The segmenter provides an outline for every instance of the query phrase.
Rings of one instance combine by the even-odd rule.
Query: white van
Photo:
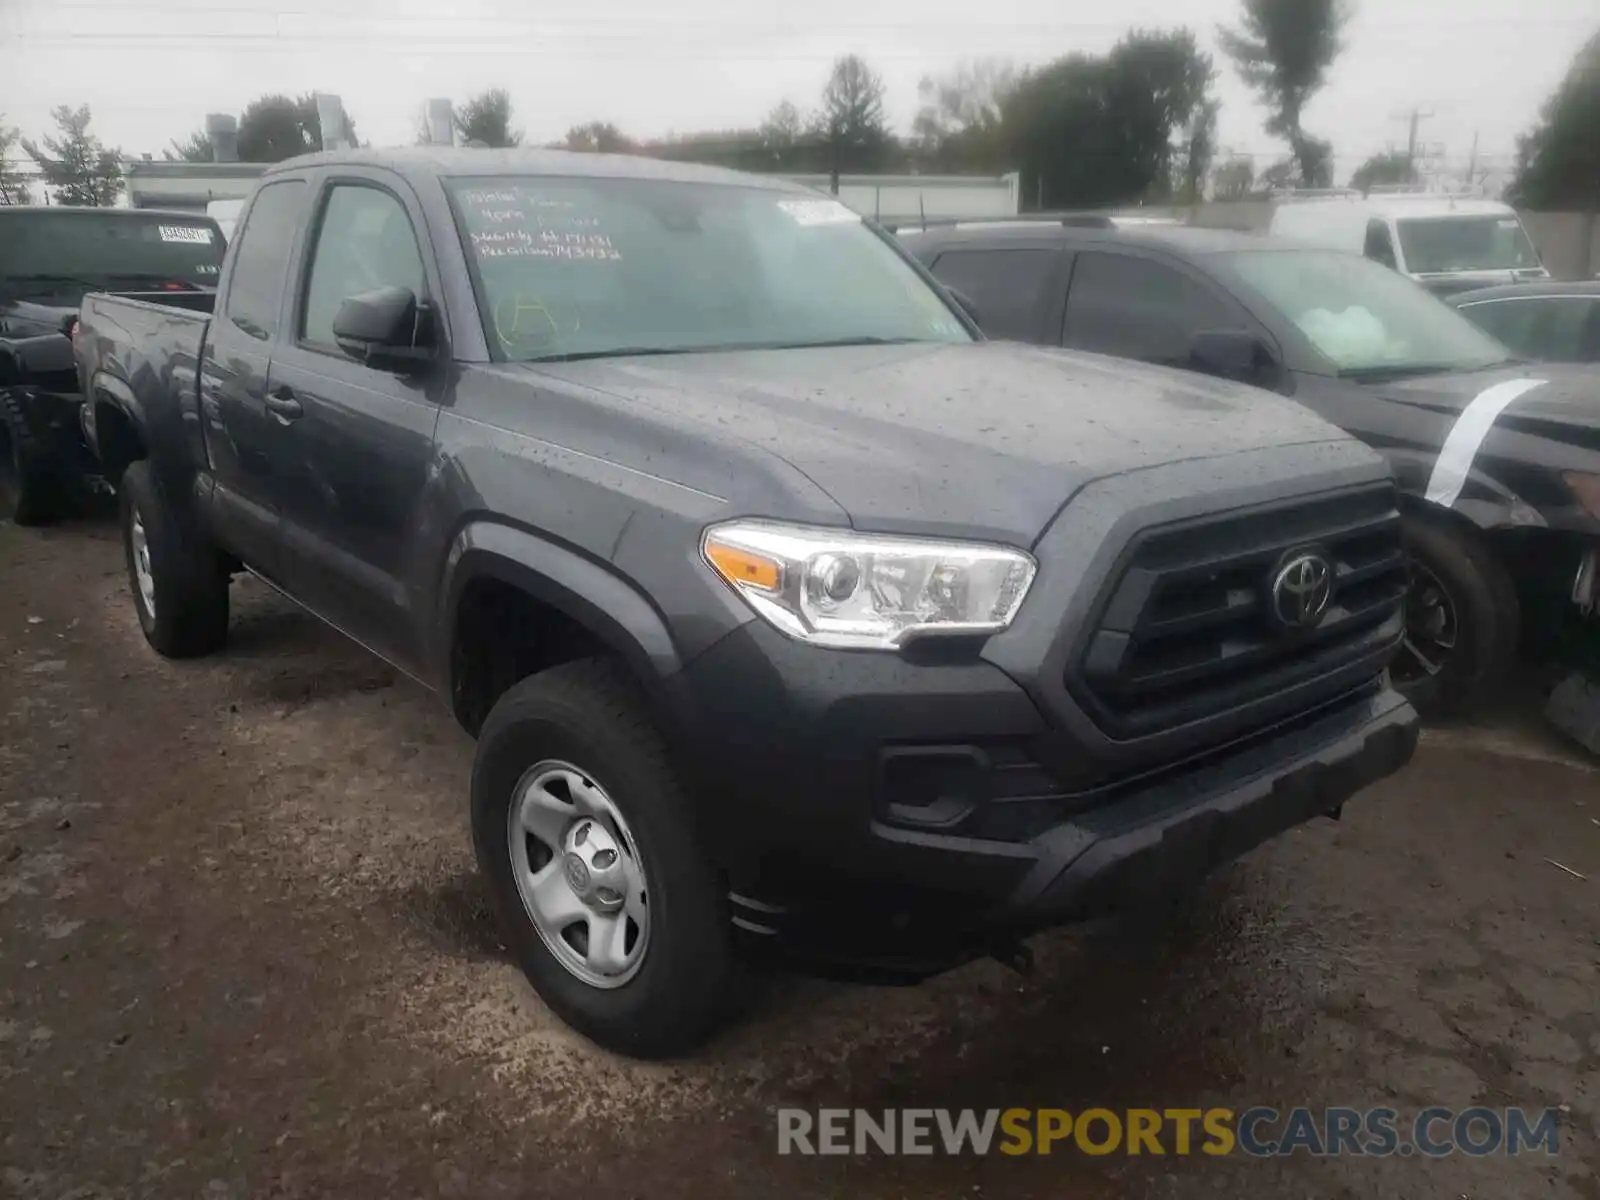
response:
[[[207,215],[213,218],[222,230],[225,240],[231,241],[234,227],[243,209],[246,200],[240,199],[211,200],[207,205]]]
[[[1284,194],[1273,209],[1269,234],[1362,254],[1402,272],[1437,293],[1550,278],[1514,209],[1499,201],[1437,192],[1376,190],[1367,196],[1355,191],[1309,195]]]

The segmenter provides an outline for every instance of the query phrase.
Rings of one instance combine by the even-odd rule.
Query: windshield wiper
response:
[[[617,357],[656,356],[690,354],[740,348],[717,345],[673,347],[648,346],[644,347],[622,347],[588,351],[553,353],[515,360],[521,363],[563,363]]]
[[[1448,363],[1392,364],[1345,368],[1338,371],[1338,377],[1350,379],[1360,382],[1379,382],[1437,374],[1477,372],[1515,364],[1515,360],[1509,358],[1495,362],[1471,364]]]
[[[678,347],[623,347],[599,350],[549,354],[514,360],[523,363],[562,363],[607,358],[645,356],[685,355],[703,353],[730,353],[734,352],[921,343],[930,339],[862,336],[810,342],[741,342],[695,345]]]

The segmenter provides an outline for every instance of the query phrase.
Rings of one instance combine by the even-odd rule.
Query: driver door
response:
[[[420,659],[419,595],[411,565],[447,372],[437,368],[408,375],[365,365],[340,350],[333,336],[334,317],[345,298],[384,287],[408,287],[421,301],[438,292],[430,247],[418,232],[426,228],[404,183],[376,175],[328,180],[321,192],[289,329],[273,356],[267,390],[285,427],[280,505],[285,553],[284,584],[295,598],[406,669],[416,669]]]

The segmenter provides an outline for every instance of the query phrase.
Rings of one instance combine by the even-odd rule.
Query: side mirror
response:
[[[1189,359],[1191,368],[1204,373],[1260,386],[1268,386],[1275,380],[1279,364],[1269,348],[1255,335],[1243,330],[1200,330],[1191,337]]]
[[[976,304],[972,299],[962,292],[954,288],[946,287],[948,294],[974,325],[981,325]]]
[[[419,365],[432,359],[435,341],[432,309],[419,303],[412,290],[402,287],[389,287],[348,297],[340,305],[333,323],[334,340],[346,354],[368,365],[381,368],[400,368]]]

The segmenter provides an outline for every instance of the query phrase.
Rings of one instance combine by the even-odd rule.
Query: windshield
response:
[[[1227,255],[1240,278],[1293,323],[1341,374],[1394,373],[1480,369],[1509,360],[1506,348],[1410,279],[1361,256],[1331,251],[1307,250],[1251,251]]]
[[[966,342],[973,338],[933,289],[852,211],[830,198],[745,187],[632,179],[510,177],[450,180],[452,198],[470,246],[488,338],[496,355],[510,361],[867,342]]]
[[[1398,219],[1396,224],[1407,271],[1420,274],[1487,270],[1536,269],[1542,264],[1518,218],[1507,216],[1468,216]]]
[[[0,276],[6,293],[15,296],[74,299],[92,290],[154,288],[169,284],[215,287],[225,246],[210,223],[168,214],[139,214],[126,210],[4,213],[0,209]]]

